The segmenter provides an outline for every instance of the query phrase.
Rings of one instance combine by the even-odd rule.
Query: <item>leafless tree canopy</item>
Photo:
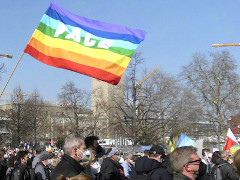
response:
[[[62,104],[66,109],[66,113],[62,114],[67,120],[68,118],[68,123],[69,125],[67,129],[70,133],[78,133],[83,134],[86,129],[85,128],[82,123],[83,120],[86,120],[86,117],[82,116],[83,112],[88,108],[90,96],[87,92],[82,90],[82,89],[76,87],[74,83],[70,81],[67,81],[62,87],[62,91],[58,96],[59,99]]]
[[[20,86],[19,86],[14,89],[14,90],[11,96],[11,108],[8,109],[6,113],[8,117],[8,118],[12,119],[9,129],[10,128],[13,134],[13,137],[16,137],[15,144],[15,145],[19,145],[22,140],[24,142],[32,140],[34,143],[35,146],[38,139],[39,141],[40,139],[45,137],[46,131],[48,126],[46,126],[46,121],[45,123],[46,117],[43,111],[45,104],[44,106],[43,100],[40,99],[37,90],[31,95],[25,95]],[[14,138],[13,141],[14,143]]]
[[[216,132],[218,136],[226,132],[225,120],[233,114],[236,113],[235,109],[239,109],[239,89],[240,85],[239,81],[239,77],[236,72],[237,65],[235,61],[228,51],[223,51],[220,53],[210,53],[210,61],[204,54],[196,53],[193,57],[193,61],[188,65],[184,67],[181,75],[187,80],[188,84],[192,89],[193,93],[196,94],[204,112],[204,118],[212,122],[215,127]]]

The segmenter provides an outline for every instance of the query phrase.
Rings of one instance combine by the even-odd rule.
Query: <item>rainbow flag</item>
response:
[[[128,65],[134,52],[140,43],[145,37],[145,31],[134,29],[119,25],[116,25],[99,21],[93,20],[78,16],[64,9],[52,1],[47,11],[43,16],[39,25],[33,34],[24,51],[36,59],[48,65],[73,71],[101,80],[114,85],[118,84]]]

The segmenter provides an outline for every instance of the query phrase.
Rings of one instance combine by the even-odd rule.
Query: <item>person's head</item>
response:
[[[215,151],[212,156],[211,161],[212,163],[216,163],[217,160],[221,158],[221,156],[220,151]]]
[[[140,157],[137,155],[133,155],[132,158],[133,162],[137,162],[135,161]]]
[[[40,147],[37,147],[35,150],[35,155],[40,155],[40,153],[44,151],[44,148]]]
[[[232,165],[237,169],[235,170],[240,170],[240,149],[239,149],[233,154],[232,159]]]
[[[84,139],[81,135],[75,134],[71,134],[65,138],[64,146],[63,148],[65,153],[73,158],[77,161],[81,161],[82,160],[83,152],[84,152],[86,147],[85,144]]]
[[[52,160],[52,167],[56,167],[59,162],[61,161],[59,157],[53,157]]]
[[[149,157],[149,151],[151,150],[146,150],[148,149],[144,150],[144,156]]]
[[[16,156],[11,156],[8,161],[8,167],[15,167],[15,163],[18,161]]]
[[[206,149],[208,148],[202,150],[202,157],[206,159],[207,157],[208,159],[208,155],[211,153],[210,149]]]
[[[96,136],[89,136],[85,138],[85,143],[87,148],[92,148],[90,149],[96,150],[99,145],[98,142],[99,138]]]
[[[112,150],[112,148],[108,148],[106,152],[106,157]]]
[[[17,154],[17,160],[22,164],[26,166],[27,164],[28,158],[29,160],[28,152],[26,151],[19,151]]]
[[[63,154],[62,153],[60,150],[58,153],[57,151],[57,157],[60,158],[61,158]]]
[[[184,174],[184,175],[190,177],[188,178],[194,179],[197,177],[199,168],[199,163],[200,165],[201,160],[197,154],[197,150],[195,147],[189,146],[183,146],[185,147],[176,148],[170,155],[170,162],[172,169],[174,172]]]
[[[123,155],[124,159],[126,162],[130,163],[130,162],[132,159],[133,155],[131,153],[127,153]]]
[[[228,161],[230,157],[230,156],[227,151],[220,151],[220,158],[225,160]]]
[[[119,152],[117,147],[113,148],[108,154],[107,157],[110,157],[112,160],[117,161],[118,161],[118,160],[120,156],[120,152]]]
[[[162,162],[162,157],[165,156],[165,152],[163,148],[161,146],[155,145],[153,146],[152,146],[149,152],[149,158],[154,159],[160,162]]]
[[[42,162],[44,165],[48,165],[49,164],[49,160],[53,158],[53,154],[50,153],[46,151],[44,151],[40,154],[39,158]]]

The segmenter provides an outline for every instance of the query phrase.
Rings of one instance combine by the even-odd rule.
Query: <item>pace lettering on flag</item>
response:
[[[134,29],[119,25],[115,25],[78,16],[64,9],[52,1],[48,9],[42,18],[39,25],[33,34],[24,51],[36,59],[48,65],[73,71],[101,80],[114,85],[118,84],[126,69],[130,61],[133,54],[141,41],[143,41],[146,33],[142,30]]]

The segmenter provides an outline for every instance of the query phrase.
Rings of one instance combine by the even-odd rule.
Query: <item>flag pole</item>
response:
[[[20,57],[12,72],[7,81],[0,95],[0,99],[2,95],[9,82],[11,78],[19,63],[21,59],[24,54],[24,52],[23,52]]]

